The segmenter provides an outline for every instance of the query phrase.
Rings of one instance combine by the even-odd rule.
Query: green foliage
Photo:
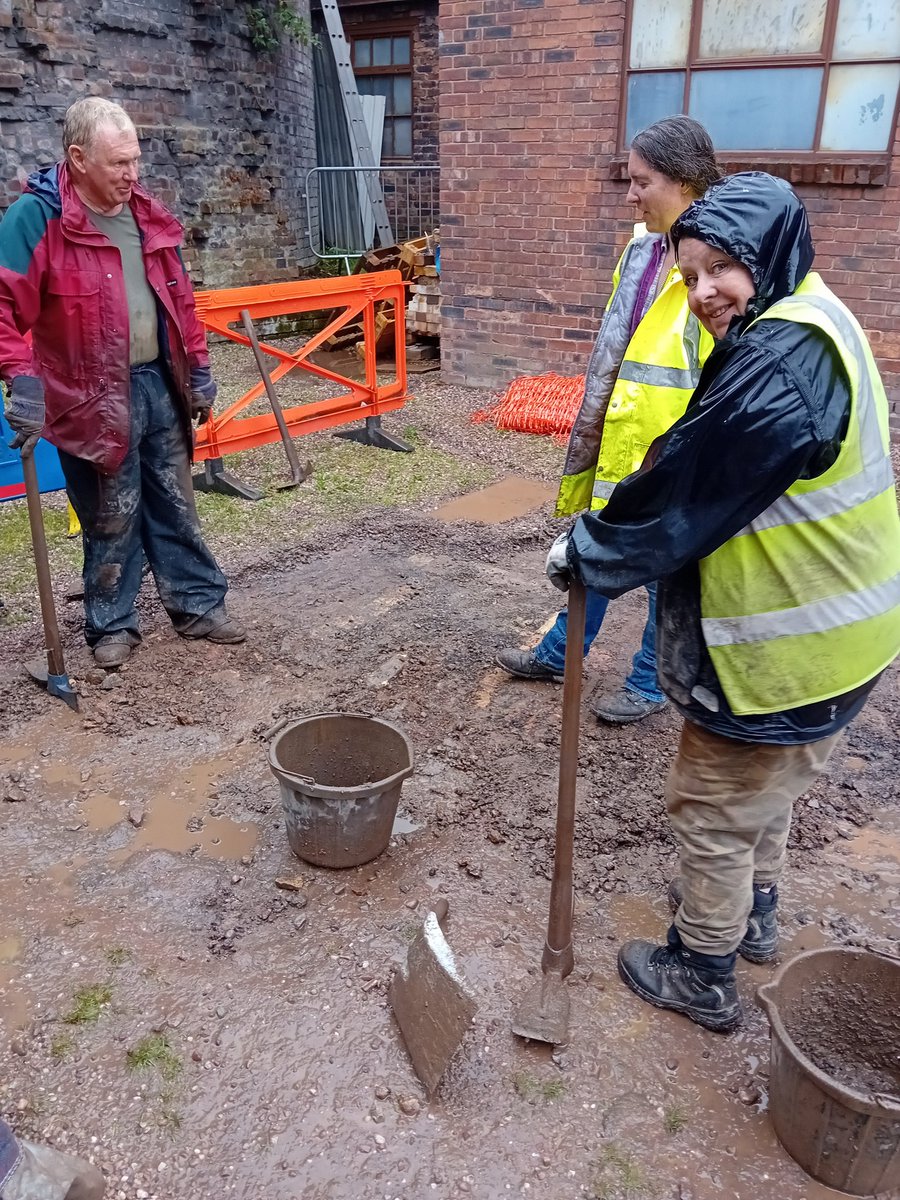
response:
[[[148,1070],[156,1067],[163,1079],[171,1080],[177,1077],[182,1069],[181,1060],[171,1047],[166,1036],[159,1034],[143,1037],[134,1047],[127,1051],[126,1058],[129,1069],[135,1071]]]
[[[651,1193],[647,1189],[647,1183],[640,1168],[635,1162],[633,1156],[612,1143],[608,1143],[604,1148],[597,1164],[597,1175],[593,1183],[591,1195],[592,1200],[650,1200]]]
[[[258,51],[270,54],[279,48],[284,37],[305,48],[318,44],[317,38],[313,34],[309,22],[298,14],[291,0],[275,0],[274,4],[248,4],[246,8],[248,33],[253,47]]]
[[[688,1117],[686,1112],[680,1105],[673,1103],[664,1111],[664,1125],[666,1130],[669,1134],[674,1135],[678,1133],[686,1127],[688,1123]]]
[[[64,1023],[72,1025],[91,1024],[98,1020],[104,1008],[112,1001],[112,989],[107,984],[97,984],[81,989],[75,993],[72,1009],[62,1019]]]
[[[53,1039],[50,1046],[50,1053],[52,1058],[56,1061],[61,1061],[68,1057],[75,1047],[75,1040],[70,1032],[66,1032],[57,1035]]]
[[[565,1092],[565,1084],[561,1079],[541,1080],[524,1070],[513,1077],[513,1085],[518,1095],[532,1103],[538,1099],[548,1102],[561,1098]]]

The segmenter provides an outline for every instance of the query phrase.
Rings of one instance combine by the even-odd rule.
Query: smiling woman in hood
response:
[[[688,239],[698,241],[727,255],[749,271],[755,294],[745,313],[751,319],[756,318],[774,304],[793,293],[812,268],[814,251],[806,210],[794,191],[785,181],[761,172],[747,172],[728,177],[708,190],[705,196],[691,204],[673,225],[672,236],[680,260],[682,252],[681,243]]]
[[[617,485],[605,509],[579,518],[566,545],[567,570],[590,588],[612,597],[659,577],[657,652],[660,684],[686,720],[665,795],[671,822],[681,847],[681,879],[669,891],[676,914],[665,945],[632,941],[619,952],[619,974],[639,997],[721,1032],[742,1020],[733,967],[737,953],[754,962],[767,962],[777,954],[777,883],[784,865],[793,803],[817,777],[843,729],[860,711],[881,673],[900,651],[900,522],[890,458],[887,400],[868,342],[852,314],[812,268],[813,248],[805,207],[787,183],[754,171],[728,178],[690,206],[671,228],[692,311],[717,340],[684,415],[652,445],[640,469]]]

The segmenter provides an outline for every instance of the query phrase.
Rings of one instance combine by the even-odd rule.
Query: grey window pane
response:
[[[411,97],[411,76],[405,75],[398,75],[393,77],[393,112],[402,115],[410,114],[412,110]]]
[[[393,129],[393,155],[403,157],[412,157],[412,121],[408,118],[397,118],[392,121]]]
[[[356,80],[358,92],[362,95],[372,95],[377,94],[375,90],[375,80],[379,77],[367,76],[359,76]]]
[[[666,0],[665,4],[657,0],[633,0],[633,10],[630,52],[630,67],[637,68],[681,67],[686,66],[690,28],[691,0]]]
[[[396,65],[404,65],[409,64],[411,60],[410,55],[411,52],[409,36],[393,37],[393,63]]]
[[[701,58],[735,58],[814,53],[822,47],[827,0],[740,0],[704,0],[699,47]]]
[[[354,65],[358,68],[365,68],[371,66],[371,39],[362,39],[354,41]]]
[[[391,37],[383,37],[381,38],[374,38],[372,42],[373,52],[373,66],[387,66],[391,65]]]
[[[826,151],[880,152],[888,149],[893,132],[893,116],[900,79],[900,64],[886,64],[833,66],[830,74],[820,148]]]
[[[698,71],[692,75],[689,114],[706,126],[717,150],[812,150],[823,71],[820,67]]]
[[[900,57],[900,5],[894,0],[841,0],[835,36],[834,57],[839,59]]]
[[[682,112],[685,72],[660,72],[632,75],[629,79],[626,130],[626,140],[629,144],[637,133],[659,119]]]

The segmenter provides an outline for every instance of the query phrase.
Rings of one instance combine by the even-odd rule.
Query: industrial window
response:
[[[412,45],[411,30],[400,32],[366,32],[365,36],[351,35],[352,62],[359,92],[363,94],[382,96],[385,101],[384,127],[382,149],[382,159],[412,158]]]
[[[667,115],[684,111],[706,125],[718,150],[726,152],[798,152],[819,155],[887,155],[895,128],[900,71],[900,4],[895,0],[664,0],[631,0],[626,38],[626,86],[622,134],[625,147],[641,128]]]

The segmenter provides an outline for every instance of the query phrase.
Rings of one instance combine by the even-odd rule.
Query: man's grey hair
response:
[[[95,139],[98,128],[105,125],[110,125],[123,133],[134,128],[133,122],[120,104],[101,97],[85,97],[72,104],[65,113],[63,132],[63,148],[67,154],[71,146],[76,145],[85,150],[89,150]]]

